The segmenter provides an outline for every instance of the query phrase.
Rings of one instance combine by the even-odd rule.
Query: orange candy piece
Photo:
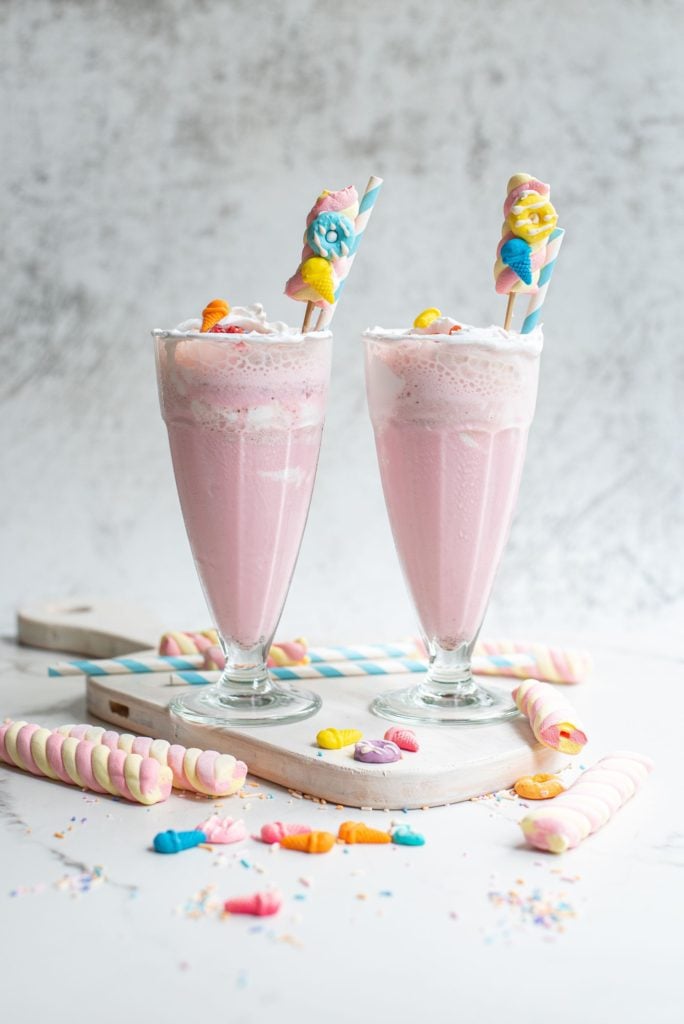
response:
[[[323,831],[316,831],[305,834],[291,835],[284,836],[280,841],[280,846],[287,849],[314,854],[329,852],[336,843],[336,837],[331,833]]]
[[[202,313],[202,321],[201,332],[207,332],[230,312],[230,306],[222,299],[214,299],[204,309]]]
[[[371,828],[362,822],[347,821],[341,824],[338,831],[338,838],[349,844],[382,844],[391,842],[391,836],[386,832]]]
[[[557,776],[544,773],[522,777],[515,782],[514,789],[517,795],[525,799],[540,800],[553,798],[565,791],[565,787]]]

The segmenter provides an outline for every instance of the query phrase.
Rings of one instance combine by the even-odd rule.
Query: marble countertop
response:
[[[522,807],[508,792],[429,811],[361,813],[298,799],[282,789],[249,778],[241,796],[209,802],[185,795],[151,808],[134,806],[34,778],[0,765],[1,911],[0,951],[4,977],[3,1004],[7,1020],[144,1020],[229,1020],[233,1024],[256,1024],[271,1014],[288,1023],[313,1015],[331,1024],[373,1014],[402,1023],[420,1015],[434,1022],[537,1021],[614,1020],[660,1024],[681,1019],[680,940],[684,830],[679,733],[684,711],[684,688],[679,660],[593,646],[597,667],[592,681],[572,689],[572,699],[591,728],[591,743],[565,776],[614,749],[635,749],[653,756],[657,769],[643,790],[608,826],[577,849],[559,858],[526,849],[516,825]],[[193,828],[218,803],[221,813],[243,818],[252,834],[267,820],[300,820],[335,832],[341,820],[362,818],[380,829],[401,818],[426,835],[424,848],[337,846],[330,855],[314,857],[273,850],[251,839],[235,847],[202,848],[169,858],[150,852],[150,841],[158,830]],[[82,679],[47,679],[44,668],[54,656],[5,642],[0,647],[0,715],[52,725],[86,720]],[[275,885],[284,895],[284,910],[272,919],[221,917],[222,900]]]

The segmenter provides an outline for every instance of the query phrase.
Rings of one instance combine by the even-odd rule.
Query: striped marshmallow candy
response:
[[[578,722],[576,713],[568,702],[552,685],[532,679],[527,679],[513,691],[512,695],[519,709],[528,719],[533,732],[538,741],[548,747],[566,754],[573,755],[579,753],[588,740],[586,734]]]
[[[86,739],[68,737],[35,724],[19,721],[5,723],[0,728],[0,760],[38,776],[43,776],[98,793],[121,797],[133,802],[150,805],[167,799],[171,791],[172,781],[172,770],[153,758],[139,754],[96,744]]]
[[[211,750],[203,750],[170,743],[165,740],[118,732],[85,724],[61,726],[56,732],[75,739],[84,739],[93,744],[105,746],[113,751],[120,751],[152,759],[159,764],[171,770],[173,787],[210,796],[226,796],[234,794],[242,787],[247,771],[247,766],[230,755]]]
[[[577,846],[582,840],[605,825],[622,806],[635,794],[652,770],[653,764],[649,757],[631,752],[616,752],[604,758],[581,775],[576,783],[562,794],[526,815],[519,824],[528,843],[537,849],[560,853]]]
[[[474,654],[491,656],[529,653],[534,659],[534,665],[511,666],[506,668],[492,667],[491,674],[525,679],[531,677],[555,683],[578,683],[584,680],[590,672],[592,666],[591,657],[587,652],[549,646],[537,643],[518,643],[506,640],[496,641],[478,640]]]

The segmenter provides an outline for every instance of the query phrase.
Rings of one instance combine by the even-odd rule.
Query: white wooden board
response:
[[[122,656],[145,649],[156,648],[164,629],[147,610],[120,601],[80,598],[36,604],[22,609],[17,613],[17,630],[19,642],[31,646],[78,654],[91,658],[109,658]]]
[[[508,787],[523,774],[555,770],[567,762],[562,755],[538,745],[523,717],[496,725],[445,727],[414,727],[422,748],[415,754],[405,753],[399,762],[383,765],[362,764],[353,759],[353,746],[340,751],[322,751],[314,744],[317,731],[327,727],[360,729],[366,738],[381,738],[390,723],[370,714],[369,703],[380,691],[409,684],[406,676],[366,677],[306,681],[306,687],[319,693],[324,703],[321,712],[304,722],[277,726],[226,729],[188,723],[168,713],[167,704],[185,688],[170,685],[171,674],[92,677],[87,679],[87,703],[90,713],[122,730],[159,737],[188,746],[216,749],[245,761],[251,774],[312,796],[348,806],[395,809],[442,805]]]

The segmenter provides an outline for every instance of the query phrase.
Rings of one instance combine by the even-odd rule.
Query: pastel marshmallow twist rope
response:
[[[31,723],[10,721],[0,726],[0,760],[35,775],[45,777],[99,793],[124,798],[132,802],[150,805],[167,799],[171,792],[173,775],[171,768],[148,756],[100,745],[84,738],[69,737]]]
[[[521,820],[520,826],[528,843],[535,848],[555,853],[562,853],[577,846],[584,839],[607,823],[614,815],[637,791],[652,771],[653,763],[648,757],[633,752],[617,752],[607,756],[585,772],[567,791],[541,807],[535,808]]]
[[[61,726],[56,732],[68,737],[86,740],[94,744],[152,759],[172,772],[172,787],[209,796],[226,796],[234,794],[242,787],[247,771],[247,766],[229,754],[223,754],[213,750],[203,750],[170,743],[165,740],[118,732],[86,724]]]
[[[519,685],[512,694],[518,708],[528,719],[532,730],[537,740],[545,746],[563,753],[573,755],[579,753],[588,740],[586,734],[578,723],[577,716],[570,704],[551,684],[529,679]]]
[[[505,640],[495,641],[479,640],[476,646],[474,654],[489,656],[519,654],[528,654],[534,658],[534,664],[506,667],[502,668],[493,666],[490,674],[521,678],[534,678],[556,683],[578,683],[586,679],[592,668],[591,656],[586,652],[555,647],[537,643],[522,643]],[[478,669],[478,674],[488,674],[482,669]]]

